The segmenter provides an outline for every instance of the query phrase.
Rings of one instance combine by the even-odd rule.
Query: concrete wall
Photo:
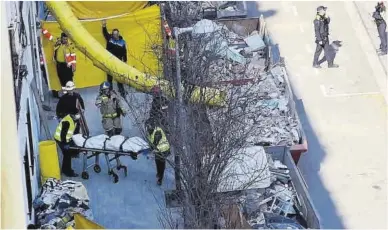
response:
[[[38,94],[43,96],[42,89],[42,80],[39,65],[39,56],[37,56],[37,45],[36,20],[37,15],[36,2],[14,2],[8,1],[2,3],[2,17],[7,19],[3,20],[1,32],[6,41],[2,42],[2,50],[7,50],[7,52],[3,52],[2,59],[5,71],[2,71],[2,113],[2,133],[6,131],[15,136],[6,135],[6,139],[2,138],[2,179],[6,178],[7,186],[2,182],[2,228],[26,228],[27,224],[34,223],[34,213],[32,205],[28,200],[28,196],[27,187],[30,186],[32,201],[38,195],[39,189],[39,169],[38,146],[41,126],[38,108],[31,89],[31,84],[34,84],[39,91]],[[15,112],[15,100],[13,88],[13,76],[11,64],[11,56],[10,52],[8,30],[15,30],[15,50],[18,55],[20,65],[26,65],[28,74],[22,81],[22,87],[20,93],[20,113],[17,124],[16,122],[17,116]],[[25,33],[20,36],[22,27],[23,20],[25,28]],[[30,114],[30,121],[28,121],[27,116],[28,110]],[[25,168],[26,163],[30,166],[27,170],[27,175]],[[28,173],[31,178],[29,184],[27,180]],[[30,135],[28,128],[29,124],[31,128]],[[3,87],[9,87],[4,92]],[[3,122],[10,127],[3,126]],[[4,151],[5,144],[8,148]],[[27,155],[27,162],[25,160],[25,155]],[[29,202],[31,209],[31,213],[29,210]]]

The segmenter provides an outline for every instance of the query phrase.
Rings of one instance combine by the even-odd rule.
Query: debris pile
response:
[[[301,136],[300,125],[290,108],[289,101],[292,97],[288,91],[285,74],[279,66],[274,67],[268,71],[265,71],[267,60],[265,53],[266,45],[257,31],[253,31],[248,37],[243,37],[229,30],[226,26],[205,19],[200,21],[193,26],[193,38],[202,35],[201,39],[206,38],[207,42],[203,49],[212,52],[218,56],[218,59],[210,62],[209,67],[209,81],[211,85],[226,88],[230,101],[229,106],[239,107],[236,111],[240,112],[241,122],[245,126],[244,128],[248,135],[247,143],[253,145],[285,145],[290,146],[299,143]],[[209,109],[209,119],[219,119],[223,112],[230,111],[231,108],[223,109]]]
[[[74,227],[75,223],[73,214],[78,213],[84,216],[89,220],[93,220],[93,216],[89,206],[89,198],[86,189],[82,183],[68,180],[66,181],[62,181],[52,178],[48,178],[42,188],[42,190],[39,197],[34,200],[33,205],[36,212],[37,220],[37,227],[41,229],[65,229],[70,226]]]
[[[238,121],[242,124],[240,128],[244,129],[247,136],[246,140],[248,144],[253,145],[274,146],[281,145],[291,146],[299,143],[301,136],[299,122],[295,116],[289,105],[290,96],[286,89],[286,84],[282,75],[273,74],[273,70],[271,72],[261,75],[247,84],[240,86],[228,87],[229,99],[230,101],[229,106],[235,107],[234,111],[240,115]],[[232,110],[230,108],[215,108],[207,110],[211,124],[216,124],[216,119],[225,116],[226,112]]]
[[[291,182],[291,178],[289,174],[289,170],[286,165],[277,160],[272,160],[270,153],[267,156],[271,180],[270,185],[264,188],[244,190],[241,194],[236,197],[237,202],[240,212],[251,228],[256,229],[305,229],[307,224],[303,216],[302,209],[298,196]]]
[[[288,168],[278,160],[273,161],[270,155],[268,156],[272,185],[265,189],[260,191],[255,190],[247,191],[245,196],[240,197],[240,205],[243,211],[243,213],[252,228],[259,229],[266,229],[270,228],[277,229],[286,229],[290,228],[295,229],[302,229],[307,226],[300,212],[301,208],[299,203],[297,194],[291,183],[291,179]]]

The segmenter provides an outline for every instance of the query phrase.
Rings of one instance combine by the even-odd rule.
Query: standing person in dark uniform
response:
[[[70,147],[73,143],[72,138],[77,125],[76,121],[80,118],[80,114],[74,115],[68,115],[63,118],[57,127],[55,132],[54,137],[61,150],[63,155],[62,168],[62,173],[69,177],[75,177],[79,176],[77,175],[72,168],[72,164],[71,159],[78,155],[78,151],[70,149]]]
[[[159,87],[155,87],[152,89],[153,99],[149,116],[151,120],[156,121],[159,126],[160,124],[162,128],[167,132],[168,132],[168,128],[167,115],[169,102],[167,98],[163,95]]]
[[[57,74],[59,78],[61,86],[64,87],[68,81],[73,81],[73,77],[75,69],[75,50],[73,46],[69,43],[67,35],[63,33],[62,32],[60,40],[58,40],[54,47],[54,59],[56,63]],[[54,96],[58,98],[58,93],[57,91],[53,91]]]
[[[381,41],[380,48],[380,55],[386,55],[387,53],[387,41],[386,26],[387,28],[386,22],[382,16],[381,15],[382,12],[385,12],[385,7],[383,2],[379,2],[375,8],[376,9],[372,16],[375,20],[375,22],[377,26],[379,36]]]
[[[315,40],[316,46],[316,48],[314,56],[313,65],[314,68],[321,68],[321,67],[318,62],[319,57],[322,51],[323,50],[324,50],[324,54],[326,59],[328,63],[328,67],[331,68],[338,68],[339,66],[335,64],[334,63],[334,59],[330,58],[329,51],[330,46],[329,45],[329,27],[330,19],[331,18],[326,15],[326,11],[327,7],[321,6],[320,5],[317,9],[317,13],[316,17],[314,21],[314,26],[316,41]]]
[[[64,92],[64,94],[59,100],[57,104],[56,110],[56,114],[58,118],[62,119],[66,116],[70,114],[74,114],[73,115],[81,113],[80,109],[85,110],[85,107],[83,99],[80,94],[74,91],[75,87],[75,85],[72,81],[68,81],[70,82],[67,82],[65,87],[62,88]],[[78,134],[79,132],[80,127],[79,120],[77,120],[77,126],[74,132],[74,134]],[[77,101],[78,101],[81,108],[77,108]]]
[[[170,154],[170,146],[165,133],[164,133],[163,129],[157,126],[153,120],[149,119],[148,119],[145,124],[149,143],[150,143],[151,148],[155,155],[155,161],[157,173],[156,175],[157,179],[157,185],[161,185],[163,180],[165,168],[166,168],[166,159]]]
[[[106,22],[104,19],[102,22],[102,31],[105,38],[107,42],[106,49],[116,57],[122,61],[126,63],[127,61],[127,50],[126,43],[122,36],[121,37],[118,29],[114,29],[112,30],[112,34],[108,33],[108,31],[106,27]],[[122,83],[117,83],[118,89],[120,94],[125,98],[126,93],[125,92],[124,87]],[[113,78],[111,75],[107,75],[107,81],[110,83],[111,87],[111,91],[113,88],[113,83],[112,85]]]

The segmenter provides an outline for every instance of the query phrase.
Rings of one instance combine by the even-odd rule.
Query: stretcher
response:
[[[116,136],[110,137],[103,135],[101,141],[103,145],[90,146],[89,139],[94,138],[89,135],[89,131],[83,111],[78,100],[77,101],[77,108],[79,109],[81,117],[79,122],[81,131],[82,134],[77,134],[73,136],[73,141],[74,145],[69,148],[83,153],[83,169],[81,175],[82,179],[89,179],[88,169],[93,168],[94,172],[99,173],[101,172],[100,161],[99,162],[100,154],[104,154],[108,170],[108,175],[113,177],[113,182],[116,183],[119,181],[119,177],[115,170],[123,170],[126,177],[128,173],[127,167],[121,163],[120,158],[122,156],[130,156],[134,160],[136,160],[138,155],[142,153],[148,153],[149,147],[148,143],[139,137],[135,137],[129,138],[121,136]],[[112,141],[112,139],[119,139],[120,143],[114,147],[114,143],[107,143],[108,141]],[[94,157],[94,163],[88,164],[88,160]],[[115,166],[110,162],[116,161]],[[113,158],[109,156],[113,154]],[[128,144],[125,147],[124,144]]]
[[[113,183],[117,183],[119,180],[118,172],[114,171],[116,170],[118,171],[123,170],[126,178],[128,174],[127,166],[123,165],[120,160],[120,157],[125,156],[130,156],[133,160],[137,160],[137,155],[144,153],[144,154],[148,153],[149,147],[145,145],[140,150],[138,147],[136,151],[130,150],[124,150],[122,145],[132,138],[125,138],[121,144],[119,150],[107,149],[107,141],[111,140],[110,138],[106,138],[103,144],[103,148],[97,148],[87,147],[86,144],[88,139],[93,137],[86,137],[84,142],[83,142],[82,146],[77,145],[76,142],[68,148],[78,151],[83,154],[83,169],[81,175],[82,178],[87,180],[89,177],[88,169],[93,168],[94,172],[99,173],[101,172],[100,162],[99,159],[101,154],[104,154],[106,162],[108,169],[108,175],[113,177]],[[88,160],[94,157],[94,162],[88,165]],[[115,164],[111,163],[115,160]]]

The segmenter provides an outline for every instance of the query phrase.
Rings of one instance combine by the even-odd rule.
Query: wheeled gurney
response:
[[[123,165],[120,160],[120,156],[128,156],[135,160],[137,159],[137,156],[143,152],[146,152],[149,148],[148,143],[139,137],[134,137],[128,138],[120,135],[109,137],[105,135],[101,135],[92,137],[86,137],[79,134],[73,136],[73,140],[75,145],[70,147],[70,149],[79,150],[77,151],[83,152],[83,170],[81,176],[84,180],[89,178],[89,174],[87,170],[92,167],[96,173],[101,173],[101,168],[99,162],[100,154],[104,154],[108,169],[108,175],[113,176],[113,182],[117,183],[119,179],[118,173],[116,173],[114,169],[120,170],[123,169],[126,177],[127,175],[127,166]],[[91,158],[95,158],[94,163],[88,165],[88,160]],[[110,162],[116,161],[115,166]],[[114,157],[110,157],[111,154]]]

